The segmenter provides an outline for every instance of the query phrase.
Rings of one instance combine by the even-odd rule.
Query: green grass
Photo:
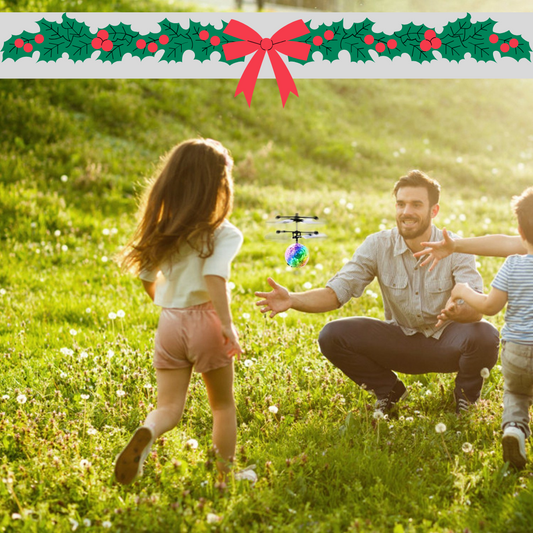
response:
[[[499,440],[503,380],[497,367],[487,379],[480,404],[468,415],[457,420],[451,396],[453,375],[403,376],[412,390],[397,419],[377,422],[372,418],[372,398],[330,365],[318,351],[316,339],[325,322],[344,316],[362,315],[383,318],[382,303],[376,281],[363,296],[334,312],[312,316],[290,311],[285,318],[265,319],[254,305],[254,291],[266,289],[269,275],[292,290],[323,286],[369,233],[394,225],[391,189],[395,180],[411,168],[423,168],[444,185],[437,225],[468,235],[515,231],[508,199],[530,185],[533,132],[527,111],[533,103],[532,80],[296,80],[300,98],[291,97],[282,109],[275,80],[258,80],[251,109],[242,96],[234,100],[236,80],[1,80],[0,85],[0,302],[3,316],[0,325],[0,531],[71,531],[75,519],[81,530],[134,531],[261,531],[528,532],[533,502],[531,465],[519,475],[503,466]],[[194,377],[183,422],[156,444],[140,481],[124,489],[111,480],[114,457],[157,399],[151,357],[158,310],[142,292],[139,282],[120,272],[112,259],[134,229],[137,194],[163,152],[184,138],[198,135],[219,139],[235,157],[236,200],[232,221],[244,232],[245,243],[232,268],[232,311],[251,365],[236,364],[239,468],[254,463],[259,479],[254,487],[243,481],[218,492],[210,449],[211,417],[202,381]],[[266,219],[297,211],[327,219],[328,241],[311,241],[309,265],[299,271],[285,268],[283,243],[265,242]],[[502,260],[479,257],[480,270],[488,287]],[[437,422],[447,424],[444,441],[434,430]],[[197,450],[184,445],[190,437],[200,441]],[[126,317],[110,320],[109,313],[121,309]],[[219,515],[221,522],[208,524],[208,513]],[[501,329],[504,315],[489,319]],[[472,444],[472,452],[463,452],[465,442]]]

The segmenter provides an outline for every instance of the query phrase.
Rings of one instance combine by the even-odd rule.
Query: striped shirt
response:
[[[369,283],[377,277],[382,293],[386,322],[400,326],[405,335],[412,335],[419,332],[426,336],[438,339],[449,322],[436,330],[437,316],[445,307],[454,285],[459,282],[468,283],[475,291],[482,292],[482,279],[476,268],[474,255],[455,253],[441,260],[431,272],[425,267],[420,268],[416,259],[397,229],[393,228],[370,235],[358,248],[352,258],[326,285],[334,291],[340,304],[344,305],[353,297],[360,297]],[[440,241],[443,237],[442,231],[432,225],[430,241]],[[452,234],[453,238],[459,238]]]
[[[501,333],[504,340],[520,344],[533,344],[533,255],[515,255],[508,257],[492,282],[492,287],[507,293],[508,297],[507,307],[505,315],[505,324]]]

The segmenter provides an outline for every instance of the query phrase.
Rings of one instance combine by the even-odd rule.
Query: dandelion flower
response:
[[[102,527],[106,528],[110,528],[112,527],[112,523],[109,521],[106,521],[102,522]]]
[[[73,336],[76,336],[77,334],[77,330],[73,329],[70,329],[69,333]]]
[[[76,531],[79,526],[79,523],[75,520],[73,518],[69,518],[69,522],[71,523],[72,527],[72,531]]]
[[[84,351],[79,354],[80,359],[87,359],[88,357],[88,353],[85,351]]]
[[[19,394],[16,399],[19,404],[23,404],[26,403],[27,399],[26,395],[22,394]]]
[[[122,310],[118,310],[116,314],[117,317],[120,318],[124,318],[125,316],[125,312]]]
[[[331,213],[331,208],[327,207],[325,207],[323,211],[323,213],[327,215]]]
[[[145,385],[144,383],[144,388],[147,389],[152,389],[153,387],[151,383],[146,383]]]
[[[92,523],[90,519],[86,518],[84,519],[83,520],[83,525],[86,527],[90,527]]]
[[[435,426],[435,430],[436,432],[441,434],[445,432],[446,430],[447,429],[445,424],[443,423],[439,423]]]
[[[101,261],[105,263],[106,262],[108,261],[108,257],[106,256],[102,256],[101,259]]]
[[[312,284],[309,282],[305,282],[303,285],[304,289],[308,290],[312,288]]]
[[[289,315],[285,312],[281,312],[283,313],[279,313],[278,316],[281,318],[285,318]]]
[[[60,376],[63,380],[64,379],[68,377],[68,374],[62,371],[61,373],[60,371]]]
[[[315,269],[318,270],[323,270],[323,268],[324,268],[322,264],[318,263],[315,265]]]
[[[108,318],[112,320],[115,320],[117,318],[117,314],[113,312],[111,312],[108,314]]]
[[[80,467],[86,469],[87,469],[91,467],[91,463],[86,459],[82,459],[81,461],[80,459]]]
[[[198,442],[196,439],[190,438],[192,439],[187,440],[185,444],[188,447],[194,450],[198,448]]]
[[[120,389],[116,391],[116,395],[119,397],[121,397],[125,396],[126,392]]]
[[[80,395],[81,399],[85,400],[89,399],[90,395],[86,394],[82,394]]]
[[[102,231],[102,234],[107,236],[108,235],[110,234],[110,230],[106,228],[105,227]]]
[[[8,400],[9,399],[9,395],[6,394],[2,396],[3,401],[4,400]]]
[[[274,414],[277,414],[278,412],[278,407],[274,405],[270,406],[269,406],[268,410],[270,410],[268,411]]]
[[[116,234],[118,233],[118,229],[117,228],[113,228],[110,230],[111,234]]]
[[[485,379],[489,377],[490,373],[491,372],[487,369],[489,368],[483,368],[480,372],[481,377]]]
[[[61,246],[61,250],[64,252],[68,251],[68,246],[64,244]]]
[[[242,315],[242,319],[247,320],[251,319],[250,318],[250,314],[248,313],[243,313]]]
[[[254,364],[252,360],[248,359],[247,358],[244,362],[244,366],[248,368],[252,366],[254,365],[252,364]]]
[[[61,231],[59,230],[55,230],[54,235],[55,237],[59,237],[61,235]]]
[[[463,452],[467,453],[471,453],[473,449],[472,443],[466,442],[462,445],[462,448]]]
[[[87,314],[91,313],[91,308],[89,307],[88,308],[87,307],[85,311]]]
[[[66,183],[68,180],[68,176],[66,175],[62,175],[60,178],[60,180],[64,183]]]
[[[87,429],[87,434],[90,435],[95,435],[99,432],[96,429],[91,427]]]
[[[348,203],[347,202],[346,207],[348,210],[352,210],[354,206],[352,203]]]
[[[110,358],[112,358],[114,355],[114,351],[111,349],[109,349],[107,353],[107,357]]]
[[[384,414],[383,411],[379,410],[375,410],[373,414],[373,418],[377,420],[384,418]]]

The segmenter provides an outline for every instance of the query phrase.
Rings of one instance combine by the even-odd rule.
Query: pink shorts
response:
[[[233,358],[227,355],[221,328],[221,322],[211,302],[185,308],[163,308],[160,315],[158,327],[155,338],[155,349],[153,366],[158,369],[175,369],[193,367],[196,372],[203,373],[226,366],[231,363]]]

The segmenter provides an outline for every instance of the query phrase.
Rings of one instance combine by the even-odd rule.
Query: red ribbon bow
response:
[[[235,97],[243,91],[250,107],[256,81],[265,55],[268,53],[274,72],[284,107],[288,96],[292,92],[298,97],[298,93],[293,78],[278,52],[297,59],[306,60],[311,47],[309,44],[290,40],[306,34],[310,32],[303,20],[295,21],[285,26],[278,31],[269,39],[264,39],[255,31],[245,24],[232,19],[225,28],[224,33],[243,40],[224,44],[223,48],[226,59],[230,61],[256,52],[243,73],[236,90]]]

